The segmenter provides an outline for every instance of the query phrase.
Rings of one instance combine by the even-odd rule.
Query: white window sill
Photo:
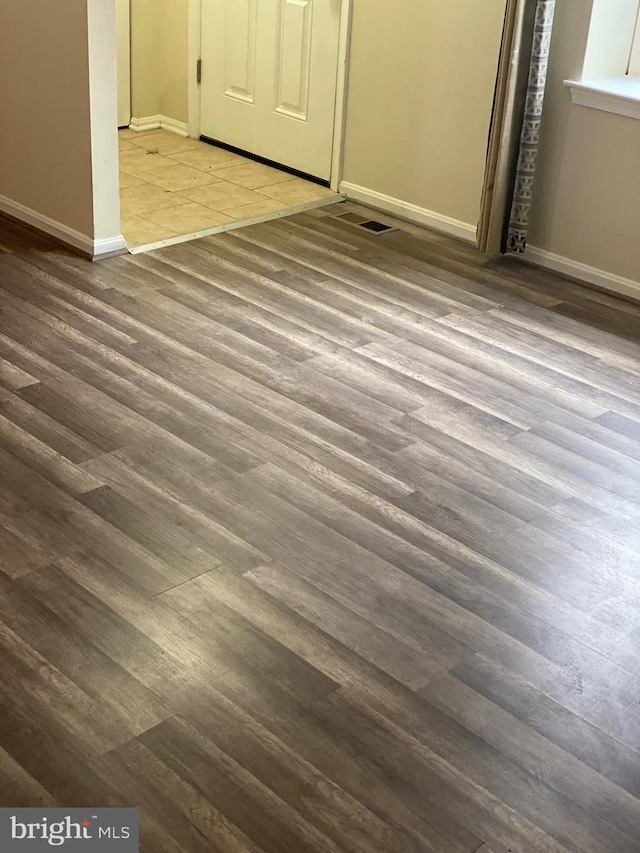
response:
[[[623,76],[584,81],[567,80],[563,83],[571,89],[572,103],[593,108],[629,117],[640,119],[640,77],[632,76]]]

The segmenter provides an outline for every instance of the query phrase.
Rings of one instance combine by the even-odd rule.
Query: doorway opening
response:
[[[183,92],[188,121],[184,123],[174,116],[145,115],[135,94],[140,67],[135,16],[131,24],[128,53],[119,45],[119,57],[127,56],[129,67],[119,71],[119,119],[121,226],[129,250],[136,252],[287,215],[342,200],[337,191],[340,178],[350,0],[189,0],[189,18],[182,47],[191,72],[185,80]],[[128,73],[132,90],[129,125],[122,128],[124,86],[121,79]],[[131,0],[118,0],[120,16]],[[176,26],[167,28],[171,38],[181,30]],[[159,58],[168,46],[156,45]],[[126,29],[118,26],[119,42]]]

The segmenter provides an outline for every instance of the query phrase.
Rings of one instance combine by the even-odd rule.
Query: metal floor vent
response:
[[[366,229],[377,234],[383,233],[394,230],[391,226],[385,224],[374,220],[370,220],[360,223],[359,227]]]
[[[342,213],[331,218],[345,222],[359,228],[365,229],[376,236],[398,230],[397,228],[375,220],[367,218],[355,213]]]

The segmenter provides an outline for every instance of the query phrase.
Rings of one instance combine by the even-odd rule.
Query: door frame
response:
[[[118,127],[129,127],[132,115],[131,80],[132,75],[131,70],[131,0],[123,0],[126,4],[126,15],[121,18],[122,6],[120,0],[116,1],[116,45],[117,79],[118,121]],[[129,115],[125,125],[121,123],[122,116],[120,112],[122,104],[122,96],[126,91],[126,107]],[[122,32],[120,28],[121,21],[126,21],[127,36],[126,41],[122,42]]]
[[[347,104],[347,90],[354,0],[339,0],[341,5],[340,14],[340,26],[338,50],[338,67],[334,121],[330,187],[333,191],[338,192],[342,177]],[[197,77],[198,62],[201,58],[202,4],[203,0],[189,0],[188,101],[188,133],[190,137],[199,138],[201,128],[201,92]]]

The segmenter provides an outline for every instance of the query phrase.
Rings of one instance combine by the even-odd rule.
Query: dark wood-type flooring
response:
[[[640,308],[511,260],[483,262],[470,246],[410,226],[376,237],[335,218],[342,205],[145,254],[90,264],[6,221],[0,228],[0,800],[2,806],[141,806],[143,853],[176,851],[247,853],[639,853],[640,829]]]

